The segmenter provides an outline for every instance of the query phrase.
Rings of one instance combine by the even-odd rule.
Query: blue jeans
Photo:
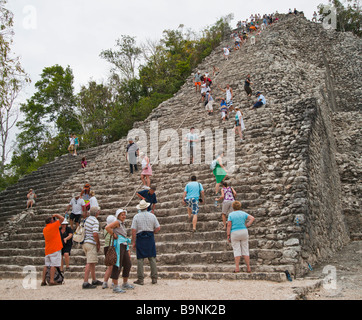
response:
[[[253,107],[254,108],[258,108],[264,105],[263,104],[261,101],[259,101],[255,103]]]

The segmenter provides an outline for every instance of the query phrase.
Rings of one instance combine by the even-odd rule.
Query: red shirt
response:
[[[47,224],[45,228],[43,229],[43,233],[45,240],[45,255],[48,255],[58,251],[62,249],[63,247],[61,236],[59,230],[59,228],[61,225],[58,219],[57,221]]]

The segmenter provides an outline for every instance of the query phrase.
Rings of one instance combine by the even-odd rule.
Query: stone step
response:
[[[162,282],[162,279],[177,279],[181,280],[185,279],[204,280],[218,280],[222,279],[229,280],[256,280],[265,281],[282,282],[286,281],[286,274],[282,271],[278,272],[258,271],[254,271],[251,273],[246,273],[246,269],[240,266],[241,272],[239,273],[233,273],[234,266],[225,266],[225,270],[221,271],[213,271],[205,270],[205,268],[199,268],[191,266],[185,270],[168,271],[167,268],[163,268],[163,266],[157,266],[158,272],[158,280]],[[16,266],[7,266],[5,270],[0,270],[0,278],[22,278],[27,273],[23,273],[23,268]],[[65,281],[79,281],[80,285],[84,275],[84,267],[71,267],[65,273]],[[97,265],[96,268],[96,278],[103,281],[103,279],[106,267]],[[134,266],[133,268],[132,266],[129,278],[132,279],[137,279],[137,273]],[[36,267],[37,274],[37,278],[41,282],[42,272],[42,266]],[[145,283],[150,276],[150,272],[149,267],[145,265]],[[285,270],[289,270],[287,265]]]

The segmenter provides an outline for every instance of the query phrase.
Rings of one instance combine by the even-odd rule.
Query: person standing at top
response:
[[[70,155],[74,155],[74,151],[75,143],[74,136],[72,133],[69,137],[69,145],[68,150]]]
[[[62,258],[61,254],[63,246],[61,236],[59,230],[62,222],[64,221],[64,217],[58,214],[54,214],[45,220],[46,225],[43,230],[43,234],[45,241],[45,264],[43,270],[41,286],[46,286],[46,273],[49,266],[50,268],[50,278],[49,285],[56,285],[60,283],[54,282],[54,278],[56,267],[60,267]]]
[[[204,192],[204,190],[202,184],[198,182],[196,176],[192,176],[191,178],[191,182],[188,183],[185,187],[183,195],[182,203],[187,206],[188,218],[190,222],[191,220],[191,215],[193,216],[192,218],[193,232],[196,232],[197,216],[199,212],[199,203],[205,203]]]
[[[134,167],[135,171],[138,171],[137,164],[137,158],[139,155],[139,149],[138,145],[134,142],[133,138],[128,138],[128,140],[129,144],[127,145],[126,152],[126,159],[129,163],[130,169],[130,174],[133,174],[133,169]]]
[[[194,75],[194,79],[195,91],[196,93],[200,92],[201,86],[201,76],[200,71],[196,71],[198,72]]]
[[[133,250],[136,250],[137,262],[137,280],[133,283],[140,285],[144,285],[144,259],[148,258],[151,270],[151,274],[152,284],[156,284],[158,279],[156,260],[156,247],[154,234],[160,232],[160,225],[155,215],[145,210],[151,205],[142,199],[136,208],[140,211],[133,217],[131,228],[132,230],[132,246]]]

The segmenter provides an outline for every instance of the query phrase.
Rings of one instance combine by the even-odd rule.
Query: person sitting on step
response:
[[[252,108],[251,106],[251,109],[255,109],[260,107],[266,104],[266,100],[264,96],[259,91],[256,93],[257,101],[253,106]]]

